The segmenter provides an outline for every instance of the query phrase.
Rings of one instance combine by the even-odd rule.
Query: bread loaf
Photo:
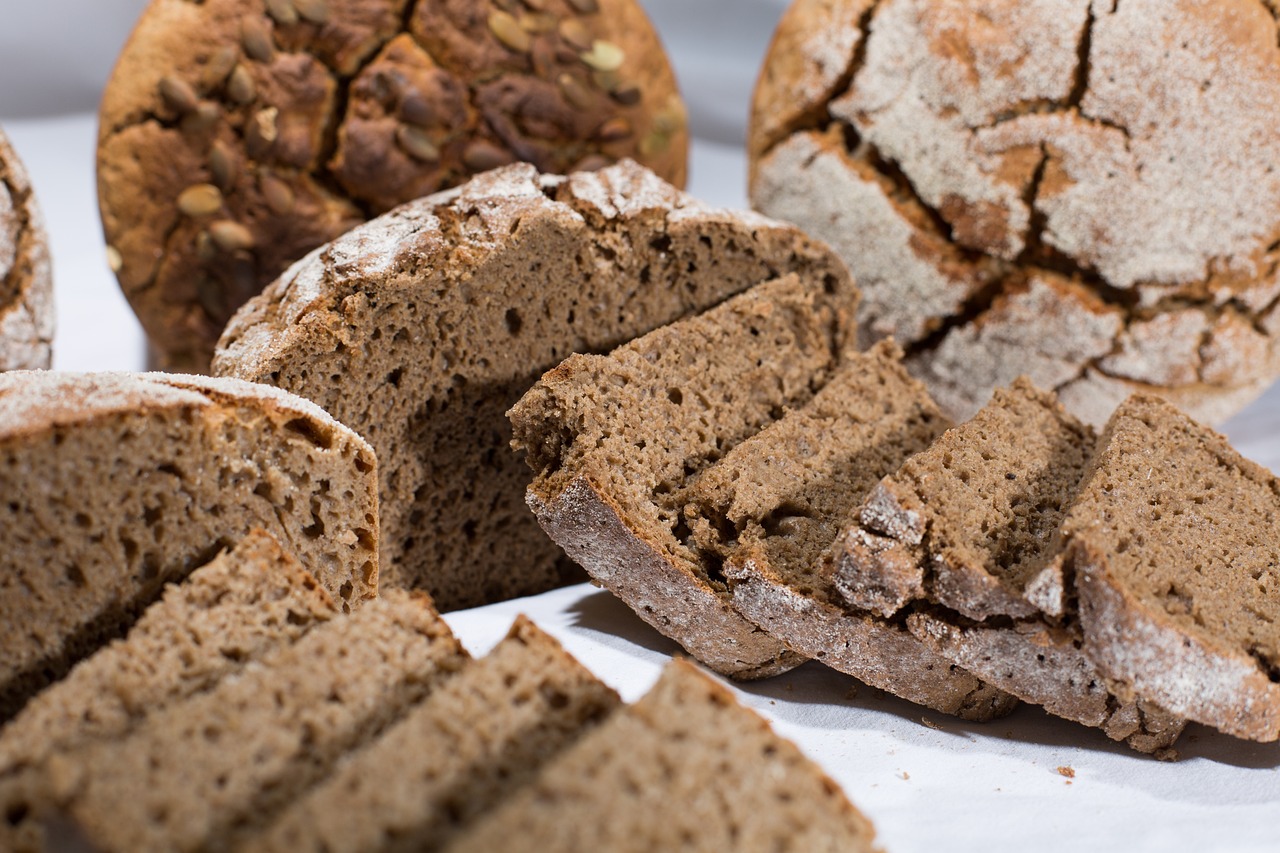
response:
[[[0,131],[0,371],[19,369],[46,369],[51,366],[54,311],[50,254],[42,217],[26,169],[4,134]]]

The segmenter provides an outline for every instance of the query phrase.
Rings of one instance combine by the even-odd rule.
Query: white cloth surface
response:
[[[1280,850],[1280,745],[1250,744],[1191,725],[1179,745],[1183,760],[1165,764],[1133,754],[1095,731],[1052,718],[1035,708],[1023,707],[1007,719],[984,725],[965,723],[880,694],[814,662],[791,673],[734,689],[828,771],[878,827],[881,845],[892,853],[913,851]],[[133,12],[146,0],[55,0],[28,5],[0,31],[0,121],[29,167],[52,239],[59,314],[54,366],[68,370],[141,369],[145,360],[142,333],[106,266],[93,175],[94,118],[88,113]],[[725,206],[745,206],[745,159],[740,146],[748,96],[769,32],[786,0],[649,0],[646,4],[672,52],[700,139],[694,146],[691,192]],[[471,650],[481,654],[504,634],[518,612],[529,615],[628,700],[639,698],[678,647],[658,634],[607,593],[582,584],[531,598],[450,614],[448,620]],[[1280,386],[1232,421],[1225,429],[1243,453],[1274,469],[1280,468]],[[47,80],[47,97],[34,101],[26,92],[30,80]],[[62,32],[71,36],[53,51],[32,48]]]

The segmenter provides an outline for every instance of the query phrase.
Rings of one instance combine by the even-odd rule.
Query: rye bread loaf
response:
[[[50,255],[42,217],[26,170],[4,133],[0,130],[0,371],[19,369],[46,369],[51,366],[54,311]]]
[[[991,401],[971,420],[952,429],[885,478],[874,489],[835,544],[834,585],[847,602],[887,617],[905,613],[908,630],[936,653],[1023,700],[1041,705],[1056,715],[1097,728],[1139,750],[1165,756],[1185,723],[1145,697],[1114,695],[1103,676],[1080,649],[1080,630],[1068,608],[1071,591],[1063,576],[1058,530],[1090,461],[1095,442],[1093,430],[1065,412],[1053,397],[1020,378],[1010,389],[997,389]]]
[[[1075,579],[1085,651],[1102,672],[1128,689],[1178,714],[1236,736],[1261,741],[1275,741],[1280,734],[1280,601],[1276,589],[1280,550],[1275,531],[1280,514],[1280,481],[1260,466],[1241,457],[1224,438],[1155,398],[1133,397],[1118,409],[1099,441],[1099,449],[1062,529]]]
[[[461,827],[478,818],[528,781],[540,767],[606,718],[620,703],[619,697],[560,647],[559,643],[521,616],[502,642],[427,697],[373,743],[346,756],[323,783],[293,802],[267,827],[240,846],[242,853],[305,853],[358,853],[437,850]]]
[[[1041,387],[1055,389],[1073,413],[1096,426],[1131,392],[1160,394],[1204,420],[1223,421],[1280,375],[1280,285],[1272,272],[1280,247],[1280,57],[1276,53],[1276,7],[1256,0],[1142,0],[1111,4],[1085,0],[795,0],[778,27],[755,91],[750,140],[752,202],[769,215],[795,222],[839,251],[865,294],[858,321],[867,341],[893,334],[945,412],[959,420],[978,410],[992,390],[1025,373]]]
[[[528,474],[508,448],[511,435],[504,413],[539,376],[574,351],[603,351],[776,275],[795,272],[843,292],[851,288],[847,274],[834,254],[794,230],[754,215],[708,209],[629,161],[594,173],[542,178],[529,166],[512,166],[474,179],[456,192],[417,201],[352,232],[300,263],[235,316],[220,344],[214,371],[283,387],[316,401],[369,440],[380,458],[383,584],[427,588],[443,611],[543,590],[561,581],[569,565],[521,505]]]
[[[699,547],[720,557],[735,609],[796,653],[818,660],[871,685],[934,709],[977,721],[1010,711],[1016,702],[943,658],[907,632],[904,617],[893,621],[848,607],[831,584],[828,550],[841,526],[883,474],[894,471],[909,455],[924,449],[949,425],[920,384],[907,375],[897,346],[885,341],[866,353],[852,355],[815,397],[739,444],[699,475],[687,489],[685,516]]]
[[[38,823],[48,799],[40,795],[43,762],[50,756],[96,740],[126,738],[144,725],[148,716],[203,691],[338,615],[340,611],[319,584],[266,532],[253,531],[229,550],[193,572],[185,582],[167,586],[161,599],[148,607],[126,637],[108,644],[74,667],[67,677],[38,694],[0,734],[0,849],[41,851],[47,847]]]
[[[735,611],[717,556],[694,542],[684,514],[685,491],[698,473],[793,406],[805,404],[852,352],[846,321],[856,299],[851,291],[826,292],[821,282],[792,275],[757,286],[711,310],[651,332],[605,355],[573,355],[547,374],[510,410],[516,448],[524,450],[535,475],[527,499],[541,525],[588,573],[659,630],[714,670],[740,678],[759,678],[785,671],[803,660]]]
[[[205,692],[151,714],[145,725],[126,738],[95,742],[51,756],[45,766],[58,820],[98,851],[182,851],[231,848],[288,802],[323,780],[342,755],[372,740],[407,709],[457,673],[469,659],[424,594],[391,591],[354,612],[313,629],[291,645],[264,656]]]
[[[121,635],[168,582],[179,580],[257,526],[279,538],[344,609],[354,607],[377,591],[377,528],[376,461],[368,445],[313,404],[277,389],[243,382],[146,374],[72,374],[20,371],[0,375],[0,543],[0,644],[7,650],[0,668],[0,720],[12,716],[32,694],[105,642]]]
[[[536,778],[445,849],[452,851],[641,851],[838,851],[858,853],[873,851],[874,827],[846,799],[838,786],[789,742],[775,735],[766,721],[738,704],[731,693],[682,660],[670,663],[654,688],[636,704],[616,712],[544,768]]]
[[[166,370],[204,370],[228,318],[292,262],[368,218],[502,164],[524,159],[553,174],[594,167],[632,156],[679,185],[684,183],[688,141],[684,109],[664,50],[637,0],[542,0],[536,7],[484,0],[203,0],[152,0],[138,22],[105,89],[99,120],[98,163],[99,200],[112,265]]]

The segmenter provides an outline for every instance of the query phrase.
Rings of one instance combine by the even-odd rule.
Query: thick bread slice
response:
[[[1261,741],[1275,741],[1280,732],[1280,544],[1275,532],[1280,519],[1280,482],[1264,468],[1241,457],[1222,436],[1153,397],[1134,397],[1119,407],[1102,436],[1089,473],[1062,528],[1075,574],[1085,651],[1105,675],[1173,712],[1236,736]]]
[[[328,593],[267,533],[255,530],[233,547],[193,573],[186,582],[167,586],[161,599],[149,607],[124,639],[110,643],[74,667],[66,678],[38,694],[0,733],[0,808],[7,819],[0,822],[0,849],[44,849],[36,819],[43,805],[38,789],[43,761],[51,755],[94,740],[124,738],[142,726],[150,714],[210,688],[223,678],[280,647],[286,646],[339,613]]]
[[[853,290],[847,273],[831,251],[794,229],[752,214],[711,209],[684,195],[633,162],[567,177],[539,176],[529,165],[510,166],[476,178],[458,190],[411,203],[357,229],[303,260],[235,316],[221,341],[214,372],[278,385],[314,400],[371,441],[381,463],[383,585],[427,588],[443,611],[544,590],[562,581],[573,567],[538,528],[522,503],[528,473],[508,448],[511,434],[504,412],[546,371],[574,352],[606,351],[659,326],[711,306],[759,282],[791,271],[845,293]]]
[[[535,779],[445,849],[452,851],[638,851],[834,851],[866,853],[873,850],[874,827],[848,801],[837,785],[790,743],[776,735],[762,718],[738,704],[731,693],[682,660],[669,664],[655,687],[639,702],[616,713],[544,768]]]
[[[258,526],[276,536],[344,608],[354,607],[377,592],[377,527],[376,463],[369,445],[311,403],[273,388],[236,381],[148,374],[79,374],[16,372],[0,375],[0,542],[0,645],[6,652],[0,664],[0,720],[12,716],[35,691],[64,674],[77,660],[124,632],[168,582],[179,580]]]
[[[229,848],[287,803],[323,779],[340,756],[374,738],[408,708],[462,668],[469,658],[424,595],[393,591],[346,616],[312,630],[294,644],[253,663],[208,691],[150,716],[145,727],[126,738],[90,744],[49,758],[48,783],[59,816],[98,851],[181,851]]]
[[[533,776],[537,769],[608,716],[620,703],[619,697],[564,651],[557,641],[520,616],[505,639],[490,654],[466,667],[367,747],[346,757],[323,783],[289,805],[272,824],[239,848],[243,851],[351,853],[436,850],[462,825],[488,810]]]
[[[720,672],[740,678],[765,677],[792,667],[802,660],[734,611],[715,556],[695,547],[685,526],[683,492],[693,477],[734,446],[780,416],[786,407],[804,404],[852,350],[845,332],[849,294],[826,294],[821,284],[790,276],[760,285],[712,310],[652,332],[604,356],[572,356],[542,379],[510,412],[517,448],[525,450],[536,475],[527,498],[544,530],[593,576],[657,629],[683,645],[693,656]]]
[[[897,469],[908,456],[924,449],[949,426],[921,384],[907,375],[897,346],[885,341],[866,353],[852,355],[814,398],[731,449],[725,457],[698,475],[689,489],[685,514],[698,545],[722,559],[736,609],[798,654],[817,659],[874,686],[934,709],[972,719],[987,719],[1010,710],[1017,703],[939,656],[908,633],[903,618],[894,622],[849,608],[832,586],[827,551],[839,528],[882,476]]]

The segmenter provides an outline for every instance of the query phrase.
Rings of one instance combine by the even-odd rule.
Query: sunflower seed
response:
[[[495,11],[489,15],[487,22],[491,32],[501,43],[509,49],[516,52],[527,52],[532,44],[530,36],[520,25],[514,16],[509,13],[501,11]]]
[[[464,165],[472,172],[486,171],[512,162],[513,158],[509,152],[493,144],[483,140],[476,140],[467,147],[463,154]]]
[[[238,104],[249,104],[256,98],[256,85],[251,74],[244,65],[238,64],[231,73],[227,85],[227,95],[234,102]]]
[[[599,127],[596,134],[599,139],[606,142],[624,139],[632,135],[633,130],[631,124],[624,118],[617,117],[607,120]]]
[[[199,98],[194,88],[187,81],[172,75],[167,75],[159,81],[159,92],[164,101],[177,112],[184,115],[193,112],[199,104]]]
[[[223,202],[223,197],[219,188],[208,182],[187,187],[178,197],[177,206],[180,212],[187,216],[195,218],[212,215],[221,209]]]
[[[580,55],[581,60],[590,67],[599,71],[615,71],[622,66],[625,56],[624,51],[614,43],[602,40],[595,40],[592,44],[590,50]]]
[[[421,128],[408,125],[400,125],[396,131],[396,139],[401,148],[412,157],[423,162],[437,162],[440,158],[440,152],[438,147]]]
[[[229,148],[220,141],[216,141],[211,148],[209,156],[209,168],[215,184],[224,191],[228,191],[233,186],[235,177],[235,165]]]
[[[293,0],[294,5],[300,17],[313,24],[325,24],[330,18],[330,8],[328,0]]]
[[[559,24],[558,33],[563,40],[578,50],[585,51],[590,49],[594,40],[590,31],[580,19],[574,18],[566,18]]]
[[[296,24],[299,18],[297,10],[291,0],[266,0],[266,7],[268,12],[275,21],[280,24],[286,26]]]
[[[252,233],[243,225],[237,222],[229,220],[220,220],[211,224],[208,229],[209,237],[218,248],[225,252],[233,252],[251,249],[256,242]]]
[[[114,246],[108,245],[106,248],[106,259],[109,267],[113,273],[119,273],[123,266],[123,257],[120,251]]]
[[[595,97],[589,88],[578,78],[566,72],[558,76],[557,81],[560,91],[567,103],[580,110],[589,110],[593,105]]]
[[[282,216],[289,214],[293,210],[296,200],[294,192],[287,182],[271,174],[262,174],[260,181],[260,185],[264,200],[271,211]]]
[[[599,11],[598,0],[569,0],[569,5],[573,7],[576,11],[582,14],[591,14]]]
[[[275,50],[271,35],[264,22],[258,18],[247,18],[242,21],[241,34],[241,43],[247,56],[256,61],[264,63],[270,62],[274,56]]]

